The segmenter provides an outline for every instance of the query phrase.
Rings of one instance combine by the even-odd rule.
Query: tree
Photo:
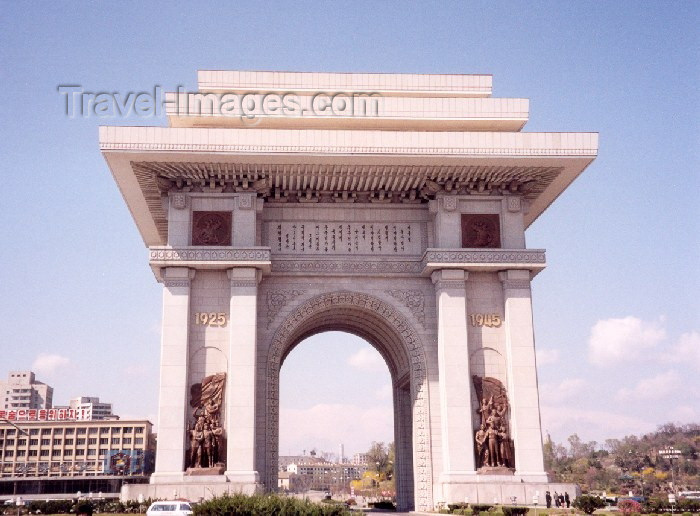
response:
[[[389,448],[384,442],[373,442],[368,451],[367,454],[368,467],[372,470],[376,471],[380,474],[384,474],[386,475],[389,464]],[[393,443],[390,445],[393,450]]]

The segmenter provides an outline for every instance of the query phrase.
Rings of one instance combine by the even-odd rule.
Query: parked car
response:
[[[181,501],[159,501],[151,504],[146,513],[147,516],[191,516],[193,513],[190,503]]]

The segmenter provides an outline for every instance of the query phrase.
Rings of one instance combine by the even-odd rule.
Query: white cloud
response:
[[[377,399],[382,400],[391,400],[393,397],[393,390],[391,384],[387,383],[375,391],[375,395]]]
[[[692,331],[681,335],[676,345],[669,350],[662,354],[663,360],[667,362],[688,364],[700,370],[700,332],[696,331]]]
[[[558,349],[538,348],[537,347],[536,352],[537,365],[541,366],[554,364],[558,362],[560,357],[560,352]]]
[[[541,385],[539,390],[541,399],[543,404],[548,403],[558,404],[570,399],[584,392],[587,386],[587,382],[585,380],[578,378],[570,378],[564,380],[557,385],[543,384]]]
[[[381,355],[375,350],[373,348],[363,347],[348,358],[347,363],[351,366],[364,371],[371,372],[387,372],[387,367]]]
[[[389,442],[393,440],[393,409],[385,406],[363,407],[352,404],[318,404],[306,409],[281,409],[280,414],[280,455],[295,454],[305,450],[316,449],[320,451],[337,452],[338,444],[344,444],[346,454],[367,451],[372,441]]]
[[[681,385],[681,377],[675,370],[670,370],[652,377],[640,380],[633,388],[621,388],[616,395],[617,400],[623,402],[627,402],[657,400],[663,399],[672,393],[678,390]]]
[[[43,374],[48,375],[53,373],[57,370],[68,365],[71,361],[67,358],[57,354],[40,353],[34,361],[32,365],[32,370],[39,375]]]
[[[629,316],[624,318],[600,320],[592,327],[589,342],[589,359],[591,363],[603,366],[612,366],[624,361],[636,360],[666,338],[666,332],[662,325],[663,320],[647,322],[633,316]]]

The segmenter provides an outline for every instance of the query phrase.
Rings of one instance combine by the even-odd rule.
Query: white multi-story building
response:
[[[352,463],[356,465],[367,465],[368,463],[368,457],[366,453],[355,453],[353,457],[353,459]]]
[[[360,479],[367,467],[350,464],[340,464],[323,461],[309,463],[292,463],[287,466],[287,472],[289,475],[289,484],[291,489],[292,484],[296,487],[302,487],[306,489],[327,490],[333,488],[342,488],[347,486],[350,481]]]
[[[73,398],[69,401],[69,407],[77,411],[84,411],[81,413],[90,414],[90,419],[94,420],[117,419],[119,418],[112,413],[112,404],[110,403],[100,402],[99,397],[91,397],[84,396]]]
[[[35,409],[35,410],[52,408],[53,388],[45,383],[37,381],[35,377],[35,373],[31,371],[11,371],[8,376],[8,380],[4,382],[0,382],[0,408],[7,410]]]

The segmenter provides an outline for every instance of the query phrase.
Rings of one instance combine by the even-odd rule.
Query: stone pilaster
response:
[[[257,269],[248,267],[230,269],[228,273],[231,289],[229,326],[230,330],[229,357],[226,396],[227,466],[226,475],[231,482],[253,485],[259,483],[259,476],[255,464],[256,386],[257,304],[257,292],[261,274]]]
[[[454,490],[449,485],[466,481],[475,471],[474,450],[472,431],[471,382],[468,343],[466,305],[466,282],[468,271],[444,269],[434,271],[431,277],[435,286],[438,323],[438,358],[443,471],[439,479],[443,486],[443,494],[446,500],[456,501]]]
[[[236,198],[233,216],[233,247],[245,247],[254,246],[256,242],[255,238],[256,234],[256,225],[257,201],[255,193],[240,193]]]
[[[167,267],[162,270],[163,286],[163,302],[158,424],[158,448],[156,456],[155,472],[152,476],[152,482],[167,482],[182,479],[185,463],[186,437],[186,420],[188,397],[188,341],[190,318],[190,283],[195,271],[185,267]]]
[[[498,273],[503,285],[504,297],[504,315],[508,392],[511,408],[511,433],[514,440],[516,476],[532,481],[547,481],[547,476],[544,470],[539,402],[530,283],[530,272],[526,270],[508,270]]]

